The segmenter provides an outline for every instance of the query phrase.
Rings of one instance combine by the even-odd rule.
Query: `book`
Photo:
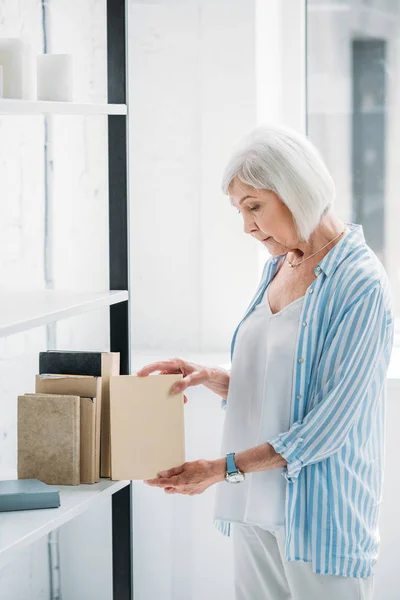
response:
[[[80,397],[80,483],[85,484],[97,483],[98,479],[96,473],[96,398],[90,398]],[[30,396],[35,394],[26,394]]]
[[[0,512],[9,511],[38,509],[49,508],[58,508],[60,505],[60,495],[58,489],[54,486],[48,485],[36,479],[23,479],[19,480],[6,480],[0,481]]]
[[[110,407],[109,380],[110,376],[118,376],[120,373],[120,352],[95,352],[73,351],[57,351],[39,352],[39,374],[64,374],[89,375],[102,378],[101,432],[100,451],[101,462],[100,469],[101,477],[110,477],[110,457],[111,453],[110,436]]]
[[[80,396],[80,403],[80,483],[87,484],[95,483],[99,480],[98,473],[98,467],[96,461],[96,408],[97,398],[85,397]]]
[[[0,512],[52,508],[58,508],[60,505],[60,494],[56,487],[48,485],[36,479],[22,479],[20,480],[4,480],[0,481]]]
[[[46,484],[55,485],[78,485],[80,481],[80,397],[76,395],[55,395],[28,394],[18,397],[18,479],[38,479]]]
[[[174,383],[182,379],[182,375],[153,375],[146,377],[128,376],[110,377],[110,405],[111,427],[111,479],[116,480],[145,480],[157,477],[160,471],[182,465],[185,461],[184,401],[183,393],[170,396],[169,392]]]
[[[101,390],[102,382],[101,377],[97,377],[77,375],[68,375],[45,374],[36,376],[36,393],[47,394],[69,394],[78,395],[82,400],[82,417],[83,421],[81,433],[83,438],[82,443],[84,450],[84,464],[81,483],[97,483],[100,479],[100,430],[101,408]],[[93,433],[93,419],[94,421],[94,436]]]

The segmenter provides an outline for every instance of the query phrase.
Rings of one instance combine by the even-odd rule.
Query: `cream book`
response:
[[[36,376],[36,393],[47,394],[71,394],[80,396],[81,400],[81,409],[82,429],[81,427],[83,459],[81,478],[81,483],[95,483],[99,481],[100,477],[100,435],[101,413],[101,394],[102,382],[101,377],[92,377],[90,376],[45,374]]]
[[[18,397],[18,479],[37,479],[47,484],[54,485],[78,485],[80,481],[80,400],[79,396],[69,395],[52,395],[31,394]]]
[[[170,395],[170,390],[174,383],[182,379],[182,375],[151,375],[147,377],[127,376],[110,377],[111,453],[111,479],[116,480],[145,480],[157,477],[160,471],[182,465],[185,461],[184,394]]]

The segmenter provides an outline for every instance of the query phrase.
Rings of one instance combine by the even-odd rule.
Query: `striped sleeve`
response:
[[[267,442],[288,462],[284,475],[288,481],[293,482],[298,476],[303,467],[324,460],[341,449],[367,397],[367,391],[374,379],[386,345],[387,318],[382,287],[379,282],[353,304],[344,315],[331,342],[323,353],[319,367],[322,371],[324,384],[318,395],[322,396],[316,406],[306,415],[304,419],[293,424],[288,431]]]

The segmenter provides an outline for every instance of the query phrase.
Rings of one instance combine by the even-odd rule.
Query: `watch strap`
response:
[[[234,458],[235,457],[235,453],[230,453],[226,455],[226,470],[228,474],[237,473],[238,471]]]

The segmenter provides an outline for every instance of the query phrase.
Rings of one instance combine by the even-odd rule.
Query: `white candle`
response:
[[[73,101],[72,68],[72,56],[68,54],[44,54],[37,57],[37,92],[38,100],[59,101]]]
[[[3,94],[5,98],[23,99],[23,46],[21,40],[14,38],[0,38],[0,63],[3,68]]]

